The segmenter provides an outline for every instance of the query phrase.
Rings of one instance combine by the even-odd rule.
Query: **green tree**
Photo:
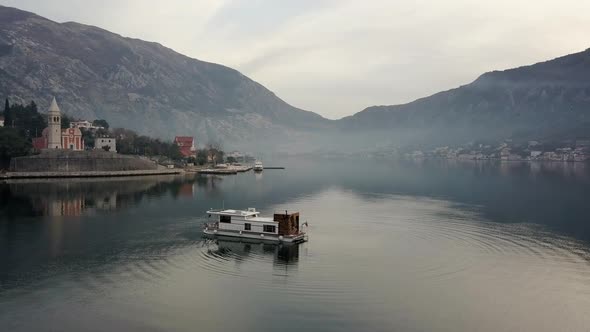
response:
[[[12,127],[13,125],[14,118],[13,117],[11,108],[9,102],[8,98],[6,98],[5,102],[4,115],[5,123],[5,127]]]
[[[135,146],[135,142],[138,136],[134,131],[122,128],[115,128],[112,133],[117,140],[117,149],[120,154],[139,154]]]
[[[0,164],[7,165],[11,158],[15,157],[28,155],[31,151],[32,147],[30,141],[29,141],[19,133],[19,130],[12,128],[0,128]]]
[[[111,135],[111,133],[106,129],[98,129],[97,131],[96,129],[95,137],[110,137]]]
[[[220,150],[217,150],[216,153],[215,158],[216,162],[223,162],[224,158],[224,153],[225,155],[224,151]]]
[[[67,115],[63,114],[62,113],[61,120],[61,128],[64,129],[70,128],[70,125],[73,120],[73,118]]]
[[[95,142],[95,137],[94,133],[90,130],[83,128],[79,129],[81,130],[82,136],[84,143],[86,149],[90,149],[94,148]]]
[[[99,127],[103,127],[103,128],[108,130],[109,129],[109,125],[107,121],[103,119],[95,119],[92,124],[95,126]]]
[[[167,157],[168,157],[173,160],[179,160],[183,159],[183,156],[181,152],[179,146],[174,143],[168,143],[168,149]]]
[[[47,126],[47,122],[46,117],[42,115],[38,112],[37,106],[33,101],[29,105],[25,106],[17,104],[11,106],[10,109],[11,116],[13,120],[14,127],[20,130],[21,134],[26,138],[38,137]]]
[[[199,165],[203,165],[207,163],[208,159],[208,155],[207,150],[202,149],[197,152],[197,159],[196,157],[197,162]]]
[[[151,156],[163,156],[173,160],[181,160],[183,157],[178,146],[172,142],[168,142],[142,135],[140,136],[133,131],[121,128],[116,128],[112,130],[112,134],[117,140],[117,149],[119,154],[129,154]],[[100,130],[97,131],[97,137]]]
[[[213,142],[208,144],[207,144],[206,148],[205,148],[207,152],[207,161],[211,161],[214,165],[220,162],[223,162],[223,152],[221,146],[221,144],[217,142]]]

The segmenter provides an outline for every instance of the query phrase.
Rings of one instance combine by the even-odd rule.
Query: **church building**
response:
[[[43,130],[41,137],[33,139],[33,147],[38,150],[49,149],[67,149],[77,151],[84,150],[84,143],[81,131],[77,128],[71,128],[61,129],[61,112],[54,97],[48,111],[48,127]]]

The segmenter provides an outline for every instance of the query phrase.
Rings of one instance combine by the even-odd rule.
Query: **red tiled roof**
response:
[[[180,142],[180,141],[184,142],[188,142],[192,143],[194,139],[193,137],[187,136],[176,136],[175,139],[176,142]]]
[[[194,144],[194,138],[189,136],[176,136],[174,142],[179,146],[181,154],[185,157],[195,156],[195,152],[191,150]]]

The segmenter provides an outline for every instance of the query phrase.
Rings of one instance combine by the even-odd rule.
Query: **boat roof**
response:
[[[226,209],[214,210],[216,209],[212,209],[206,212],[209,214],[218,215],[243,216],[243,217],[248,216],[255,216],[259,215],[260,212],[257,211],[253,209],[244,210]]]
[[[248,221],[262,222],[273,223],[277,223],[273,218],[267,217],[256,217],[252,218],[249,218]]]

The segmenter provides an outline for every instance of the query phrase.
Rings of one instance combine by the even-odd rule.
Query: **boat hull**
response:
[[[257,240],[262,242],[283,243],[299,243],[307,241],[307,235],[303,233],[293,236],[282,236],[275,234],[267,234],[244,232],[240,232],[224,230],[214,229],[205,229],[204,232],[206,235],[214,237],[228,237],[240,239]]]

